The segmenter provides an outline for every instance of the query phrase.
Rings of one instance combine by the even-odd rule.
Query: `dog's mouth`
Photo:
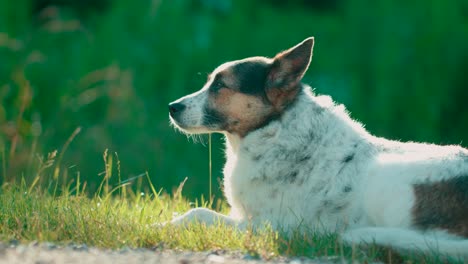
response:
[[[221,131],[220,130],[215,128],[216,127],[204,126],[188,126],[181,123],[176,120],[172,117],[170,115],[170,118],[171,124],[183,133],[188,135],[191,134],[205,134],[217,132],[221,133]]]
[[[201,109],[198,111],[194,111],[194,108],[186,105],[180,102],[177,102],[169,104],[169,116],[171,124],[183,133],[188,134],[203,134],[216,132],[220,132],[218,124],[222,118],[213,111],[209,111],[206,109]]]
[[[169,115],[170,123],[176,128],[180,131],[185,134],[204,134],[212,132],[210,129],[204,126],[196,125],[190,125],[185,123],[187,122],[180,121],[177,117],[170,113]]]

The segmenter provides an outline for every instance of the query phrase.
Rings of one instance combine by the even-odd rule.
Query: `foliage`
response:
[[[333,1],[329,8],[324,8],[324,1],[298,1],[282,6],[277,1],[177,0],[108,1],[106,8],[97,9],[84,16],[73,7],[51,6],[35,12],[34,0],[0,1],[0,140],[1,178],[5,183],[23,178],[31,184],[37,178],[31,166],[39,161],[37,153],[48,153],[58,149],[63,156],[58,168],[45,169],[45,173],[60,175],[80,176],[82,182],[87,182],[90,193],[98,189],[100,181],[99,173],[106,170],[100,161],[104,150],[109,149],[108,156],[122,163],[121,178],[111,178],[109,185],[116,187],[124,180],[148,172],[156,187],[170,190],[187,177],[186,196],[193,198],[208,193],[208,152],[202,144],[192,144],[168,125],[167,103],[200,88],[211,70],[222,62],[254,55],[271,56],[311,35],[317,38],[312,66],[304,79],[320,93],[329,94],[342,103],[375,134],[396,139],[458,144],[468,140],[468,74],[468,4],[466,0],[365,1],[361,0]],[[221,141],[217,136],[214,144],[213,177],[220,178],[223,159]],[[77,128],[82,128],[63,152],[64,144]]]

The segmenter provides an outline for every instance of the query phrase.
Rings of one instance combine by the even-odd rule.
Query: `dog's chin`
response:
[[[176,125],[177,129],[183,133],[188,135],[195,134],[206,134],[214,132],[214,131],[208,129],[204,127],[182,127],[178,125]]]
[[[172,118],[170,118],[171,122],[171,124],[181,132],[188,135],[193,134],[206,134],[210,133],[215,132],[214,130],[207,127],[201,126],[189,126],[182,124],[178,122]]]

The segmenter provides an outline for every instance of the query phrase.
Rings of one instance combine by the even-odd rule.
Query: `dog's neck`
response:
[[[228,156],[232,156],[232,154],[238,155],[236,154],[239,152],[239,148],[241,144],[242,140],[243,139],[239,136],[234,134],[227,133],[225,134],[226,142],[226,153]]]
[[[292,140],[294,137],[303,139],[310,138],[309,142],[302,142],[302,144],[313,144],[313,141],[318,141],[322,140],[326,137],[342,137],[357,139],[371,137],[369,133],[363,128],[361,124],[351,119],[343,105],[336,105],[329,96],[315,96],[309,87],[304,85],[300,95],[294,103],[294,106],[287,108],[283,114],[276,120],[263,127],[251,132],[244,137],[232,134],[226,133],[226,148],[228,156],[231,154],[237,155],[244,141],[250,145],[269,144],[276,142],[275,137],[286,137]]]

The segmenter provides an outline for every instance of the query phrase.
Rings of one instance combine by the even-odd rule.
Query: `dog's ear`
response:
[[[300,81],[307,70],[311,61],[313,45],[314,45],[314,38],[312,37],[306,39],[297,45],[287,50],[277,54],[274,58],[271,68],[266,81],[266,90],[268,99],[275,105],[282,105],[290,100],[292,100],[297,93]]]

